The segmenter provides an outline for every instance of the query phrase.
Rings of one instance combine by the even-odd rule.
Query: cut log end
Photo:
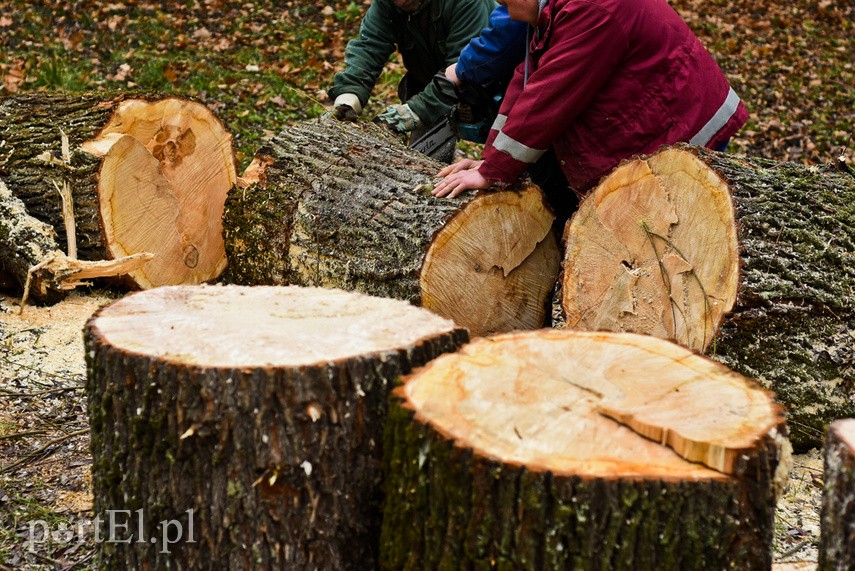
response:
[[[420,421],[429,423],[443,434],[490,457],[540,470],[591,477],[696,478],[718,479],[734,472],[739,457],[754,450],[764,439],[785,434],[783,412],[768,393],[718,364],[675,345],[646,336],[566,331],[507,334],[466,346],[459,354],[439,359],[412,377],[400,391]]]
[[[226,261],[222,233],[223,206],[228,192],[237,181],[230,136],[215,117],[202,105],[184,100],[169,98],[153,102],[134,100],[122,103],[96,139],[84,144],[82,148],[94,155],[103,156],[99,185],[100,209],[108,250],[115,259],[142,252],[152,252],[156,258],[129,275],[142,288],[179,284],[195,284],[213,280],[225,269]]]
[[[336,290],[293,287],[201,287],[173,286],[129,296],[99,312],[92,325],[112,346],[178,363],[211,367],[294,367],[335,361],[359,355],[371,354],[410,345],[438,334],[455,331],[456,327],[452,322],[401,301],[384,299]],[[252,343],[244,342],[248,333],[252,334]]]
[[[525,187],[520,190],[482,193],[457,214],[437,233],[426,254],[420,277],[421,302],[423,306],[458,323],[465,324],[475,336],[521,329],[533,329],[543,326],[547,315],[547,302],[558,274],[560,255],[551,227],[554,216],[545,203],[541,193],[536,187]]]
[[[385,568],[491,568],[499,560],[508,568],[579,569],[606,567],[617,569],[770,569],[777,468],[786,452],[784,414],[769,395],[747,379],[676,344],[648,336],[574,331],[543,330],[478,339],[453,354],[442,356],[406,378],[389,419],[386,440],[387,483],[381,544]]]
[[[467,340],[466,332],[450,322],[405,302],[319,288],[174,286],[134,293],[100,310],[84,328],[87,354],[94,511],[100,517],[117,506],[136,506],[150,516],[137,533],[153,537],[157,523],[182,517],[191,505],[195,540],[178,544],[169,553],[144,542],[98,543],[98,565],[106,569],[208,569],[214,560],[219,567],[238,569],[377,569],[381,492],[381,455],[389,392],[398,378]]]
[[[692,153],[681,149],[666,149],[646,159],[624,163],[605,179],[582,204],[566,230],[567,245],[562,299],[568,325],[586,329],[637,332],[673,340],[699,351],[704,351],[712,342],[723,317],[735,304],[738,284],[739,255],[733,207],[727,185]]]

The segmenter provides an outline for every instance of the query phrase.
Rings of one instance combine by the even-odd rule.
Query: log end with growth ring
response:
[[[420,274],[420,289],[422,306],[465,326],[476,336],[521,329],[534,329],[544,326],[551,292],[559,271],[560,253],[551,229],[554,216],[547,206],[540,190],[535,187],[524,187],[516,191],[481,192],[439,230],[428,248]]]
[[[775,496],[787,474],[790,452],[783,410],[768,393],[743,376],[671,342],[635,334],[565,330],[542,330],[478,339],[414,372],[395,393],[400,400],[387,428],[387,495],[382,543],[388,568],[492,565],[501,562],[513,568],[709,569],[769,569],[771,558]]]
[[[564,233],[567,244],[564,263],[563,304],[569,326],[582,329],[636,332],[673,340],[698,351],[704,351],[713,340],[724,315],[731,310],[736,300],[739,276],[739,256],[734,209],[727,184],[689,150],[667,148],[647,158],[625,162],[604,179],[582,203]]]
[[[168,98],[157,101],[129,100],[120,104],[109,122],[97,137],[81,146],[86,152],[103,157],[98,188],[101,216],[109,254],[116,259],[143,252],[154,254],[153,260],[129,275],[143,289],[162,285],[197,284],[215,279],[225,269],[226,259],[222,236],[222,214],[227,193],[237,180],[230,135],[208,109],[201,104],[176,98]]]
[[[544,330],[528,333],[512,333],[469,344],[456,354],[445,356],[413,375],[400,392],[416,413],[416,419],[433,424],[439,431],[485,455],[556,473],[581,473],[591,477],[720,478],[735,471],[740,455],[751,453],[765,436],[785,433],[783,410],[770,394],[747,379],[710,360],[671,343],[647,336],[567,330]]]
[[[389,393],[397,378],[467,340],[467,333],[449,321],[406,302],[335,290],[297,287],[171,286],[135,293],[101,309],[86,325],[88,375],[87,384],[93,460],[94,511],[104,518],[106,510],[139,509],[145,513],[144,530],[132,523],[127,532],[138,537],[156,536],[158,522],[192,518],[194,541],[173,542],[170,550],[158,550],[146,541],[97,543],[98,569],[207,569],[211,567],[234,569],[375,569],[380,522],[382,442]]]

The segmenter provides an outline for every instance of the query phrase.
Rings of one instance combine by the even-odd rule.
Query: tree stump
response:
[[[213,564],[222,569],[372,569],[376,564],[380,519],[382,437],[390,386],[401,375],[466,341],[466,332],[449,321],[403,302],[320,288],[174,286],[135,293],[100,310],[86,325],[89,409],[93,458],[94,512],[105,522],[122,517],[123,538],[97,544],[99,569],[208,569]]]
[[[821,528],[819,558],[819,571],[841,571],[855,569],[855,419],[847,419],[834,422],[829,426],[825,446],[824,479],[824,492],[821,516]]]
[[[134,285],[141,288],[214,280],[223,270],[226,263],[222,237],[222,211],[226,195],[236,179],[230,136],[204,105],[173,97],[150,102],[141,99],[107,98],[97,95],[49,95],[33,93],[0,100],[0,173],[12,194],[23,202],[29,215],[54,228],[70,259],[94,260],[119,259],[141,253],[152,253],[153,259],[129,274]]]
[[[400,401],[390,409],[385,442],[387,479],[381,551],[385,569],[495,568],[506,569],[770,569],[776,486],[781,486],[788,470],[789,450],[782,410],[767,393],[747,379],[678,345],[648,336],[563,330],[543,330],[479,339],[411,374],[394,394]]]
[[[370,124],[350,124],[332,120],[304,122],[286,129],[261,149],[243,177],[246,188],[233,191],[227,200],[224,224],[229,266],[226,281],[241,284],[287,284],[334,287],[417,303],[470,329],[473,334],[541,327],[548,315],[547,304],[558,273],[560,256],[550,228],[554,217],[537,187],[485,192],[459,199],[438,199],[429,195],[435,175],[443,165],[404,146],[384,129]]]
[[[820,445],[825,425],[833,419],[855,415],[855,355],[851,338],[855,329],[855,178],[831,169],[744,159],[689,146],[679,146],[622,164],[598,185],[567,226],[562,300],[569,327],[644,333],[671,339],[699,351],[709,351],[712,357],[768,387],[787,406],[794,444],[800,448]]]

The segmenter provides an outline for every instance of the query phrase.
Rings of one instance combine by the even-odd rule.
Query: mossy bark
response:
[[[109,259],[103,237],[97,189],[97,175],[101,159],[81,150],[80,145],[96,136],[109,120],[122,98],[111,99],[103,95],[93,94],[62,95],[31,93],[0,100],[0,176],[4,179],[12,193],[24,203],[29,214],[55,229],[60,247],[65,249],[67,240],[62,211],[62,202],[54,182],[60,187],[67,181],[73,195],[78,257],[85,260]],[[63,134],[67,137],[70,160],[66,163],[63,159]]]
[[[774,510],[773,482],[777,455],[776,444],[770,439],[758,446],[758,455],[742,458],[734,476],[725,480],[693,481],[670,481],[660,478],[591,478],[533,470],[479,455],[463,443],[452,441],[423,424],[395,398],[390,409],[385,436],[386,495],[381,543],[382,569],[592,569],[632,570],[643,569],[770,569]]]
[[[382,434],[389,388],[397,377],[447,351],[452,351],[467,339],[465,331],[457,329],[393,351],[314,366],[233,369],[184,365],[113,347],[91,329],[91,320],[86,330],[89,411],[93,457],[94,512],[106,522],[111,510],[127,510],[132,514],[120,540],[132,537],[132,542],[105,541],[98,545],[98,566],[105,569],[210,569],[369,569],[376,567],[379,529]],[[173,519],[183,526],[184,537],[162,550],[162,522]],[[144,529],[137,529],[137,509],[144,515]],[[193,528],[192,543],[188,534],[191,516]]]
[[[728,155],[697,149],[697,154],[727,182],[731,189],[740,228],[741,267],[741,290],[736,306],[721,328],[719,336],[710,352],[712,357],[735,370],[753,378],[776,393],[779,400],[786,405],[793,444],[798,449],[821,445],[826,425],[835,419],[855,416],[855,241],[855,178],[830,167],[812,167],[755,159],[738,159]]]
[[[832,423],[828,429],[825,447],[824,480],[824,491],[821,515],[821,529],[818,570],[823,571],[841,571],[855,568],[855,448],[852,439],[855,435],[855,420],[849,419]]]
[[[224,232],[229,265],[225,279],[232,283],[251,285],[296,285],[334,287],[415,302],[419,301],[419,274],[426,250],[436,232],[465,203],[464,199],[436,199],[429,195],[434,176],[444,165],[404,147],[383,128],[372,125],[356,125],[331,121],[304,122],[285,129],[256,153],[256,160],[265,166],[260,182],[243,189],[233,189],[225,205]]]

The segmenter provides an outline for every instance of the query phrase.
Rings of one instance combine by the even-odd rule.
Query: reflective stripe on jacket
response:
[[[685,23],[664,0],[549,0],[541,11],[531,44],[527,82],[523,65],[518,66],[484,151],[481,174],[489,179],[511,183],[552,145],[573,190],[587,191],[622,160],[657,150],[661,145],[684,141],[713,148],[729,139],[747,119],[747,111],[730,86],[719,67]]]

